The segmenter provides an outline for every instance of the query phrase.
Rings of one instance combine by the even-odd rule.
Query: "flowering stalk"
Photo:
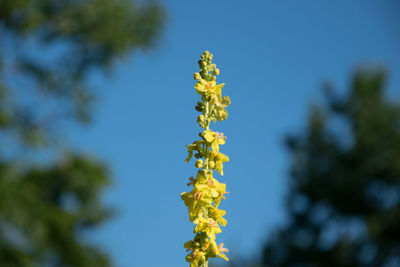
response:
[[[187,146],[188,150],[188,155],[185,161],[188,162],[194,155],[197,160],[194,167],[198,168],[196,178],[190,176],[188,186],[193,185],[192,192],[182,192],[181,197],[188,208],[190,221],[194,222],[196,225],[193,232],[195,235],[194,239],[185,243],[184,246],[190,252],[186,257],[186,261],[190,263],[190,267],[208,267],[208,258],[219,257],[223,258],[227,261],[229,260],[224,253],[229,251],[223,247],[223,243],[216,245],[216,234],[221,233],[220,225],[225,226],[227,221],[222,217],[227,213],[223,210],[218,209],[221,199],[225,199],[226,189],[226,184],[221,183],[213,177],[214,169],[223,176],[223,163],[229,161],[228,157],[219,151],[219,146],[225,144],[226,138],[223,133],[215,132],[210,129],[210,122],[221,121],[227,119],[228,114],[225,108],[230,105],[230,100],[228,96],[221,97],[221,90],[225,84],[216,85],[216,76],[219,75],[219,70],[212,62],[212,55],[207,51],[201,55],[201,60],[199,60],[200,72],[193,75],[197,82],[195,86],[197,93],[201,95],[201,99],[194,108],[201,113],[197,119],[199,126],[204,129],[199,135],[201,139]]]

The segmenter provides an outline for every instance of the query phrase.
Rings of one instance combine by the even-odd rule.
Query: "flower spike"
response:
[[[220,146],[225,144],[226,138],[223,133],[215,132],[210,129],[210,123],[227,119],[228,115],[226,109],[231,103],[229,96],[222,96],[222,89],[225,84],[217,84],[216,79],[220,72],[212,62],[213,55],[206,51],[201,56],[201,60],[199,60],[200,71],[194,74],[196,92],[201,96],[201,101],[197,102],[195,109],[201,113],[196,119],[199,126],[204,129],[199,134],[201,140],[195,141],[191,144],[187,146],[188,151],[188,155],[185,161],[189,162],[194,155],[197,160],[195,160],[195,167],[198,169],[196,178],[190,176],[188,186],[193,185],[192,192],[182,192],[181,197],[188,209],[189,215],[189,220],[196,224],[193,232],[196,234],[194,239],[185,243],[184,247],[188,253],[185,260],[190,263],[190,267],[208,267],[208,258],[220,257],[228,261],[228,259],[224,253],[228,252],[223,243],[216,244],[216,235],[222,232],[220,225],[224,226],[228,223],[223,217],[227,211],[218,209],[218,207],[222,199],[226,199],[226,184],[220,182],[212,176],[215,169],[220,175],[223,175],[223,164],[229,161],[228,157],[220,152]]]

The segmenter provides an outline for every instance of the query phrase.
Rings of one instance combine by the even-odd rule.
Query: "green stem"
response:
[[[206,123],[206,129],[208,132],[209,128],[209,119],[208,121],[209,113],[209,103],[206,99],[205,101],[205,113],[204,115]],[[208,168],[209,154],[210,147],[207,143],[205,153],[205,159],[204,164],[205,168],[204,168],[207,172],[209,168],[209,166]]]
[[[206,124],[206,129],[204,130],[209,130],[209,119],[208,121],[210,111],[209,110],[209,103],[206,99],[205,102],[205,108],[204,117]],[[210,145],[206,144],[205,154],[204,169],[206,172],[207,173],[209,168],[208,163],[209,159],[209,155]],[[207,261],[200,265],[198,266],[201,267],[208,267],[208,259]],[[207,210],[206,209],[203,211],[206,218],[208,218]]]
[[[209,114],[209,103],[206,99],[205,104],[206,104],[205,111],[205,116],[206,126],[206,130],[209,130],[209,125],[210,121],[208,120]]]
[[[206,147],[205,152],[204,171],[205,169],[207,174],[209,167],[208,165],[210,145],[207,144]],[[209,119],[208,121],[209,114],[209,102],[207,101],[205,101],[205,115],[204,113],[206,124],[206,130],[209,130]],[[208,267],[208,259],[207,261],[200,265],[198,266],[201,267]],[[205,217],[208,218],[207,210],[205,210],[204,213]]]

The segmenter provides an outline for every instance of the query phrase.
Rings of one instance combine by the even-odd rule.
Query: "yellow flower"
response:
[[[210,95],[213,91],[214,86],[215,88],[216,82],[214,81],[209,82],[203,79],[200,79],[195,85],[196,90],[198,94],[203,95]]]
[[[214,199],[214,203],[215,207],[218,207],[222,197],[223,198],[224,198],[224,194],[226,191],[226,184],[218,182],[217,180],[212,177],[212,175],[209,175],[209,179],[207,180],[207,184],[211,191],[211,195]]]
[[[227,213],[226,212],[225,210],[221,210],[216,208],[212,206],[209,206],[208,211],[208,215],[212,217],[219,223],[223,226],[226,226],[227,222],[228,221],[221,216],[223,216]]]
[[[221,145],[225,144],[225,140],[226,138],[223,133],[215,132],[209,130],[205,130],[203,136],[206,141],[211,144],[212,150],[216,152],[219,152],[219,145]]]
[[[197,217],[202,207],[203,206],[207,206],[212,203],[213,199],[212,193],[208,187],[209,186],[199,184],[195,185],[192,191],[187,193],[188,192],[184,192],[180,195],[185,204],[188,208],[190,221],[194,221]]]
[[[218,226],[218,222],[211,218],[206,219],[200,216],[199,221],[195,228],[193,232],[195,233],[200,232],[205,232],[207,235],[211,240],[215,240],[216,236],[214,235],[222,232],[219,225]]]
[[[216,162],[215,167],[218,172],[222,175],[223,175],[223,163],[227,162],[229,161],[229,157],[221,153],[218,153],[214,158],[215,163]]]
[[[223,174],[223,163],[227,162],[229,161],[229,157],[219,152],[211,151],[210,156],[210,160],[214,161],[214,168],[212,169],[216,169],[222,176]]]
[[[225,252],[229,252],[229,250],[223,247],[224,245],[224,243],[222,243],[218,246],[217,246],[215,241],[211,241],[211,243],[208,247],[207,253],[208,257],[214,258],[212,257],[218,257],[216,256],[223,258],[227,261],[229,261],[229,260],[224,253]]]
[[[221,84],[217,85],[215,81],[216,80],[211,81],[207,81],[203,79],[200,79],[195,85],[196,90],[198,94],[205,96],[211,96],[213,100],[212,100],[211,104],[214,104],[221,99],[221,91],[224,85],[225,84]]]
[[[190,267],[197,267],[201,264],[203,264],[206,260],[206,253],[198,250],[194,250],[192,253],[186,256],[186,261],[189,262],[190,262]]]

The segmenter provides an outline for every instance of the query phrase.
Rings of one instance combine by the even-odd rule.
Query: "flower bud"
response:
[[[201,79],[201,77],[199,73],[197,72],[195,73],[194,74],[194,79],[197,80]]]
[[[220,74],[220,70],[217,68],[216,67],[212,73],[214,75],[219,75]]]
[[[207,65],[208,64],[204,61],[201,62],[201,67],[206,67]]]
[[[203,166],[203,161],[204,160],[200,159],[196,161],[195,166],[197,168],[202,168]]]
[[[197,119],[198,124],[199,123],[204,121],[204,116],[203,115],[199,115]]]
[[[208,166],[209,164],[209,168],[214,169],[215,167],[215,162],[213,161],[209,161]]]

